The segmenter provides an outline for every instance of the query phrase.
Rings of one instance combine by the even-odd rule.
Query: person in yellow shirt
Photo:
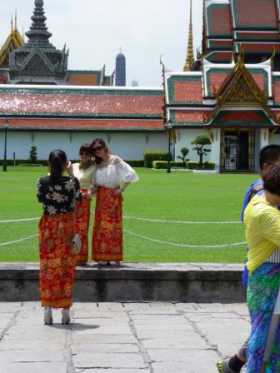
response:
[[[263,176],[264,195],[256,195],[250,202],[245,210],[244,219],[246,240],[248,245],[247,265],[249,272],[249,280],[247,292],[247,299],[251,320],[251,332],[248,345],[248,354],[247,373],[260,373],[262,368],[265,348],[272,315],[275,305],[280,285],[280,212],[277,208],[280,204],[280,165],[276,164],[268,169]],[[267,372],[272,373],[280,373],[280,324],[277,331],[273,349],[268,366]]]
[[[91,193],[93,176],[95,171],[95,165],[91,148],[90,144],[83,144],[80,148],[79,152],[80,158],[80,162],[73,164],[72,172],[75,177],[79,180],[82,196],[81,201],[76,204],[76,210],[75,208],[76,216],[76,230],[79,234],[81,239],[81,248],[80,252],[77,256],[77,265],[85,265],[88,260],[88,234],[90,218]]]

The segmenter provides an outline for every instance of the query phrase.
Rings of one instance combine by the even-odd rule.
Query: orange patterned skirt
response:
[[[92,245],[92,256],[94,261],[123,261],[123,241],[122,218],[122,195],[113,195],[113,189],[102,187],[97,187],[95,215]]]
[[[88,190],[81,190],[83,196],[81,201],[76,204],[75,215],[76,233],[79,233],[81,240],[81,250],[77,257],[77,265],[87,263],[88,259],[88,236],[90,216],[90,208],[91,200],[84,195]]]
[[[40,221],[39,226],[40,258],[40,296],[42,306],[48,306],[56,308],[69,308],[72,304],[72,292],[74,281],[74,277],[76,261],[76,256],[72,254],[72,247],[71,242],[74,232],[74,213],[66,213],[51,216],[43,215]]]

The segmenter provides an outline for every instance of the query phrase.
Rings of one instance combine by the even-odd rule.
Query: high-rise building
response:
[[[120,51],[116,58],[115,75],[115,85],[118,86],[126,86],[126,58],[124,54]]]

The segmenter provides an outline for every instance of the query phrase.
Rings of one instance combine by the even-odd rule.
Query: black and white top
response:
[[[37,197],[40,203],[41,202],[43,206],[44,214],[49,215],[53,215],[70,212],[74,210],[75,206],[75,202],[81,198],[79,182],[77,178],[67,176],[63,176],[57,179],[53,180],[48,176],[39,178],[37,186]]]

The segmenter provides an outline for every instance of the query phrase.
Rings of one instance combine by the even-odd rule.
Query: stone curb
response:
[[[146,301],[202,302],[219,302],[223,303],[234,302],[244,302],[245,296],[241,283],[242,265],[234,264],[193,264],[125,263],[120,267],[99,267],[95,264],[91,264],[85,267],[77,267],[74,294],[74,301],[92,301],[96,302],[103,301],[129,301],[133,302]],[[0,263],[0,300],[5,301],[33,301],[39,299],[38,285],[39,271],[39,264],[29,263]]]

